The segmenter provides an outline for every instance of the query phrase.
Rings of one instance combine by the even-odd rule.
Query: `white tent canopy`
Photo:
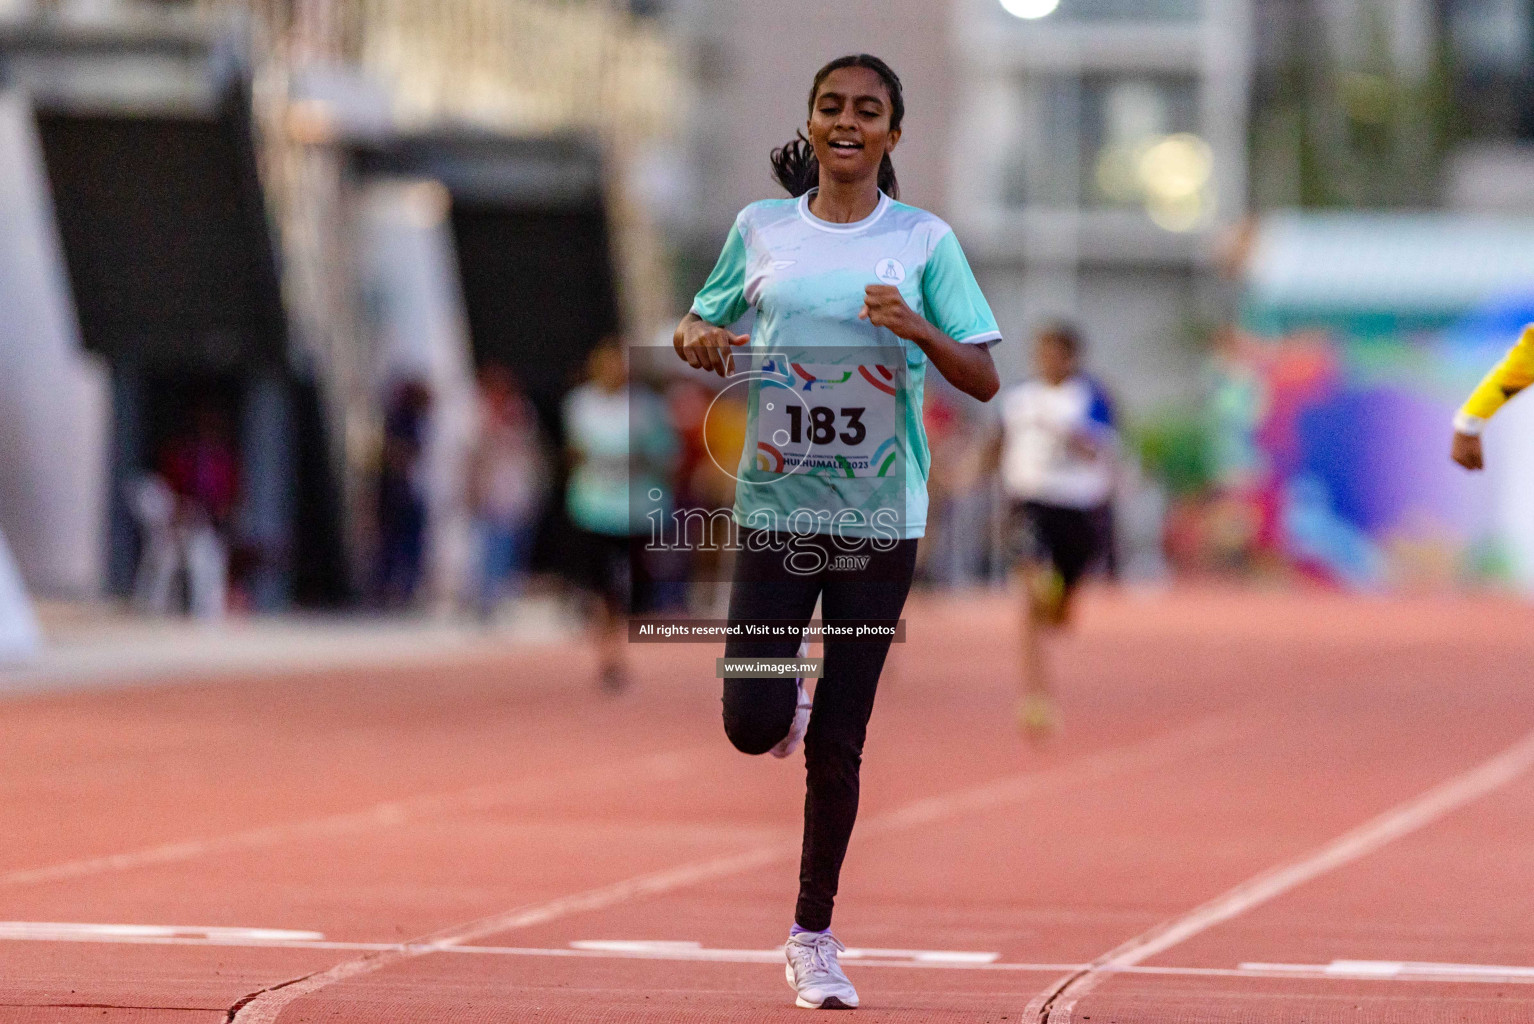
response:
[[[1534,219],[1427,213],[1278,213],[1263,218],[1252,243],[1245,270],[1246,302],[1249,310],[1285,312],[1326,312],[1336,314],[1386,312],[1405,317],[1424,314],[1455,318],[1507,295],[1525,295],[1534,289]]]

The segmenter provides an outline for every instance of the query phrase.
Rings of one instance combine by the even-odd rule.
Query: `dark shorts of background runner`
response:
[[[1014,501],[1009,510],[1009,528],[1010,546],[1014,562],[1050,562],[1069,590],[1108,553],[1104,524],[1111,521],[1100,509],[1085,509],[1054,505],[1033,501]]]
[[[616,536],[577,528],[573,532],[573,557],[569,563],[571,580],[575,585],[601,599],[608,608],[616,614],[629,613],[633,601],[635,578],[632,538],[625,536]]]

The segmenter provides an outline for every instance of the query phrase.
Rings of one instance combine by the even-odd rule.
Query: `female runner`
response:
[[[962,391],[986,402],[1000,385],[988,347],[1001,333],[949,226],[928,212],[896,202],[897,184],[890,156],[900,138],[904,104],[899,78],[883,61],[863,53],[834,60],[817,73],[810,93],[807,131],[771,155],[776,178],[794,198],[753,203],[738,215],[717,265],[674,335],[675,350],[691,366],[727,376],[734,372],[734,348],[780,373],[776,384],[750,379],[748,440],[739,471],[734,515],[742,534],[730,599],[731,626],[764,621],[807,623],[819,598],[826,625],[897,621],[911,584],[917,540],[925,528],[928,450],[920,419],[924,373],[928,363]],[[830,930],[834,896],[857,810],[861,754],[878,680],[892,637],[871,641],[825,637],[822,677],[809,704],[801,681],[789,677],[724,680],[724,730],[743,753],[787,756],[804,739],[807,780],[799,895],[787,949],[787,977],[801,1008],[857,1007],[858,995],[838,964],[839,943]],[[725,651],[729,658],[788,658],[800,648],[799,636],[759,638],[732,633]],[[757,311],[752,337],[728,330],[752,306]],[[818,364],[847,369],[817,374]]]

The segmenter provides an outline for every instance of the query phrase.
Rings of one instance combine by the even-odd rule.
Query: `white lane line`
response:
[[[234,1008],[230,1024],[274,1024],[284,1009],[294,1001],[351,978],[367,975],[389,965],[511,930],[533,926],[575,913],[601,909],[644,897],[763,867],[793,854],[797,845],[784,840],[743,853],[704,861],[627,879],[607,886],[538,904],[534,904],[430,934],[401,946],[341,962],[328,969],[254,993]]]
[[[198,927],[125,924],[99,924],[48,922],[0,922],[0,940],[39,941],[110,940],[142,938],[178,938],[201,939],[211,944],[259,944],[288,941],[316,941],[325,939],[323,933],[312,931],[232,927]]]
[[[684,955],[702,951],[702,942],[679,940],[579,940],[569,943],[570,948],[578,950],[589,950],[613,953],[676,953]]]
[[[1414,980],[1478,980],[1499,981],[1517,979],[1534,982],[1534,968],[1526,967],[1442,963],[1359,960],[1335,960],[1326,965],[1313,965],[1270,963],[1244,963],[1239,966],[1242,971],[1288,975],[1303,974],[1354,979]]]
[[[1000,952],[976,952],[941,950],[914,950],[848,947],[841,955],[846,959],[852,960],[873,959],[896,960],[909,960],[913,962],[952,965],[984,964],[993,963],[1000,959]]]
[[[333,950],[368,952],[403,951],[415,944],[326,940],[318,933],[291,932],[274,934],[313,935],[317,938],[261,938],[262,929],[174,929],[149,926],[74,926],[72,932],[0,935],[0,941],[103,943],[107,944]],[[573,941],[568,948],[449,945],[432,945],[426,952],[485,956],[608,959],[634,959],[696,962],[783,963],[783,947],[767,949],[704,948],[699,942],[608,940]],[[999,953],[944,950],[869,949],[846,949],[842,958],[857,960],[860,966],[923,967],[954,969],[989,968],[1051,972],[1084,965],[1043,964],[998,964]]]
[[[36,662],[0,669],[0,699],[138,684],[166,684],[250,675],[277,676],[424,666],[440,669],[444,660],[454,667],[513,657],[522,643],[536,644],[564,639],[570,634],[560,623],[540,622],[493,636],[471,628],[423,626],[399,620],[355,623],[321,619],[309,621],[228,623],[210,630],[202,623],[163,623],[146,632],[144,622],[104,629],[46,645]]]
[[[536,925],[581,912],[589,912],[739,874],[797,856],[800,845],[798,835],[781,839],[742,853],[709,859],[626,879],[613,884],[445,929],[390,950],[373,953],[256,993],[234,1008],[230,1024],[275,1024],[283,1009],[297,1000],[344,981],[370,973],[400,961],[467,944],[495,934]],[[1235,738],[1253,729],[1233,715],[1215,715],[1180,729],[1126,746],[1083,756],[1056,769],[1021,775],[919,801],[875,817],[860,825],[862,835],[913,828],[976,810],[988,809],[1064,788],[1095,783],[1114,774],[1157,766],[1167,761]]]
[[[1107,975],[1138,964],[1190,938],[1289,891],[1321,875],[1358,860],[1524,775],[1534,764],[1534,733],[1530,733],[1501,753],[1370,820],[1302,858],[1265,871],[1184,914],[1160,924],[1103,955],[1086,968],[1062,978],[1034,998],[1025,1009],[1024,1019],[1044,1024],[1070,1024],[1075,1005]]]
[[[705,949],[697,941],[649,940],[581,940],[570,943],[570,948],[624,954],[674,956],[686,959],[728,956],[745,953],[755,956],[767,955],[779,960],[783,954],[781,947],[766,951],[723,949]],[[883,959],[939,963],[992,963],[1001,959],[999,952],[980,952],[847,947],[839,954],[843,960]]]
[[[381,952],[405,949],[398,943],[325,940],[319,933],[272,929],[236,928],[182,928],[165,926],[56,924],[0,922],[0,940],[32,942],[81,942],[139,945],[257,948]],[[1304,980],[1338,979],[1395,982],[1534,984],[1534,967],[1383,961],[1336,960],[1326,965],[1244,962],[1237,969],[1139,965],[1116,969],[1112,973],[1179,976],[1258,977]],[[782,964],[783,949],[705,948],[697,941],[615,940],[580,940],[565,948],[453,945],[431,947],[433,953],[477,956],[768,964]],[[1086,969],[1088,964],[1001,962],[997,953],[947,950],[847,949],[842,959],[856,961],[858,967],[981,971],[1047,974]],[[318,938],[287,938],[312,935]]]
[[[35,884],[183,862],[213,855],[269,847],[295,841],[336,837],[400,825],[413,820],[487,809],[515,800],[550,794],[563,794],[586,787],[629,787],[636,781],[673,781],[685,777],[710,749],[700,746],[577,772],[483,785],[460,791],[383,802],[361,810],[269,826],[219,837],[185,840],[107,856],[78,859],[45,866],[0,873],[0,887]]]

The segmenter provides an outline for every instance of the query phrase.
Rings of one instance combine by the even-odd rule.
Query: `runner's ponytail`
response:
[[[783,146],[773,150],[770,158],[775,178],[791,196],[797,198],[818,185],[819,175],[819,165],[811,145],[801,130],[797,131],[795,138]]]
[[[819,184],[819,165],[810,142],[800,130],[794,139],[772,151],[770,160],[775,179],[793,197],[801,196]],[[809,96],[809,109],[813,113],[815,99],[823,82],[832,72],[845,67],[861,67],[874,71],[884,82],[890,98],[890,131],[900,129],[905,107],[900,79],[883,60],[868,54],[857,54],[838,58],[825,65],[815,76]],[[898,182],[891,158],[886,152],[881,162],[878,174],[878,188],[892,198],[898,198]]]
[[[881,162],[878,177],[878,188],[892,199],[898,199],[899,187],[891,157],[886,153]]]

